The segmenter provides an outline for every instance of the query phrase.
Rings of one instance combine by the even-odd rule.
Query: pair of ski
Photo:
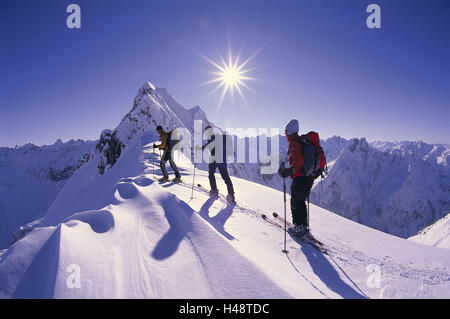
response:
[[[237,206],[237,204],[234,200],[234,202],[227,200],[227,199],[224,195],[220,194],[214,195],[210,195],[209,191],[204,187],[200,184],[197,184],[194,188],[207,194],[212,197],[216,197],[221,198],[221,200],[225,202],[226,204],[231,205]],[[188,185],[190,187],[192,187],[192,185],[185,184]]]
[[[309,245],[323,253],[327,253],[327,250],[322,242],[316,239],[313,235],[309,233],[302,236],[298,234],[291,232],[289,232],[290,235],[295,238],[300,240],[301,242],[309,244]],[[276,220],[277,221],[267,218],[269,217],[262,213],[261,217],[266,221],[274,226],[284,230],[284,224],[285,222],[288,227],[292,227],[294,226],[291,222],[287,221],[282,217],[275,212],[274,211],[273,216]],[[278,223],[281,222],[282,224]]]
[[[164,180],[159,179],[156,181],[160,184],[178,184],[182,183],[182,180],[176,181],[172,179],[171,181],[170,179]]]

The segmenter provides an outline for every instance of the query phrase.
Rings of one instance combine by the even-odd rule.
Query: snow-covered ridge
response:
[[[447,143],[439,144],[428,144],[421,141],[418,142],[404,141],[402,142],[374,142],[370,143],[373,147],[379,150],[393,154],[400,154],[403,156],[413,158],[421,158],[425,161],[435,164],[448,167],[448,159],[450,156],[450,147]]]
[[[449,298],[449,277],[448,267],[450,260],[444,249],[426,246],[386,234],[355,223],[311,204],[311,223],[314,234],[330,249],[327,256],[308,246],[288,237],[289,255],[282,254],[283,234],[281,229],[272,226],[260,217],[261,212],[269,216],[275,211],[281,212],[283,208],[282,192],[232,176],[238,196],[239,207],[231,206],[196,188],[192,198],[190,184],[193,168],[188,159],[175,153],[185,184],[159,184],[155,182],[161,173],[158,168],[159,156],[151,151],[149,136],[143,136],[128,145],[113,167],[98,176],[95,162],[89,161],[70,179],[38,227],[7,250],[0,253],[0,298]],[[380,285],[368,285],[368,265],[380,268],[382,276]],[[196,183],[208,185],[207,172],[197,171]],[[226,186],[219,182],[219,191],[224,194]]]
[[[64,143],[60,139],[52,145],[37,146],[31,143],[23,146],[12,148],[0,147],[0,248],[8,247],[13,239],[11,234],[21,226],[43,216],[60,190],[71,176],[85,163],[89,160],[95,143],[91,141],[73,140]]]

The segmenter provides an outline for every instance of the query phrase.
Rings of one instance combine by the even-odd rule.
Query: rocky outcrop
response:
[[[100,160],[98,166],[98,170],[101,175],[104,174],[106,169],[113,166],[121,155],[123,150],[126,146],[117,136],[117,131],[112,132],[111,130],[103,130],[101,134],[100,138],[96,146],[96,150],[100,153]]]

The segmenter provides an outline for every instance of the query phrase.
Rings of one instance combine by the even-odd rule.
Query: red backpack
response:
[[[326,158],[323,149],[320,144],[319,133],[312,131],[308,133],[299,137],[299,142],[300,142],[304,159],[303,174],[305,176],[313,176],[316,178],[323,175],[327,173],[326,166]]]

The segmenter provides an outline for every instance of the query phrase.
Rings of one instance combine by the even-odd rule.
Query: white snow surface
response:
[[[297,298],[450,298],[450,255],[446,249],[428,246],[392,236],[356,223],[312,205],[310,219],[313,232],[329,249],[328,255],[323,254],[306,244],[300,244],[288,236],[287,246],[289,254],[282,254],[283,232],[262,219],[259,214],[283,213],[283,197],[280,191],[232,176],[239,206],[228,206],[221,198],[215,199],[196,188],[191,198],[192,166],[187,159],[175,154],[185,184],[160,184],[154,181],[160,176],[159,155],[152,152],[148,137],[139,134],[119,158],[116,164],[103,175],[98,175],[95,163],[91,160],[73,175],[59,194],[38,227],[8,249],[0,252],[0,298]],[[70,288],[67,284],[73,267],[79,267],[80,288]],[[197,170],[195,182],[208,187],[207,172]],[[374,274],[367,272],[378,267],[381,281],[379,287],[370,280]],[[219,190],[224,195],[226,186],[217,174]]]
[[[427,227],[416,235],[409,238],[411,240],[425,244],[450,249],[450,213],[444,217],[433,224]]]

